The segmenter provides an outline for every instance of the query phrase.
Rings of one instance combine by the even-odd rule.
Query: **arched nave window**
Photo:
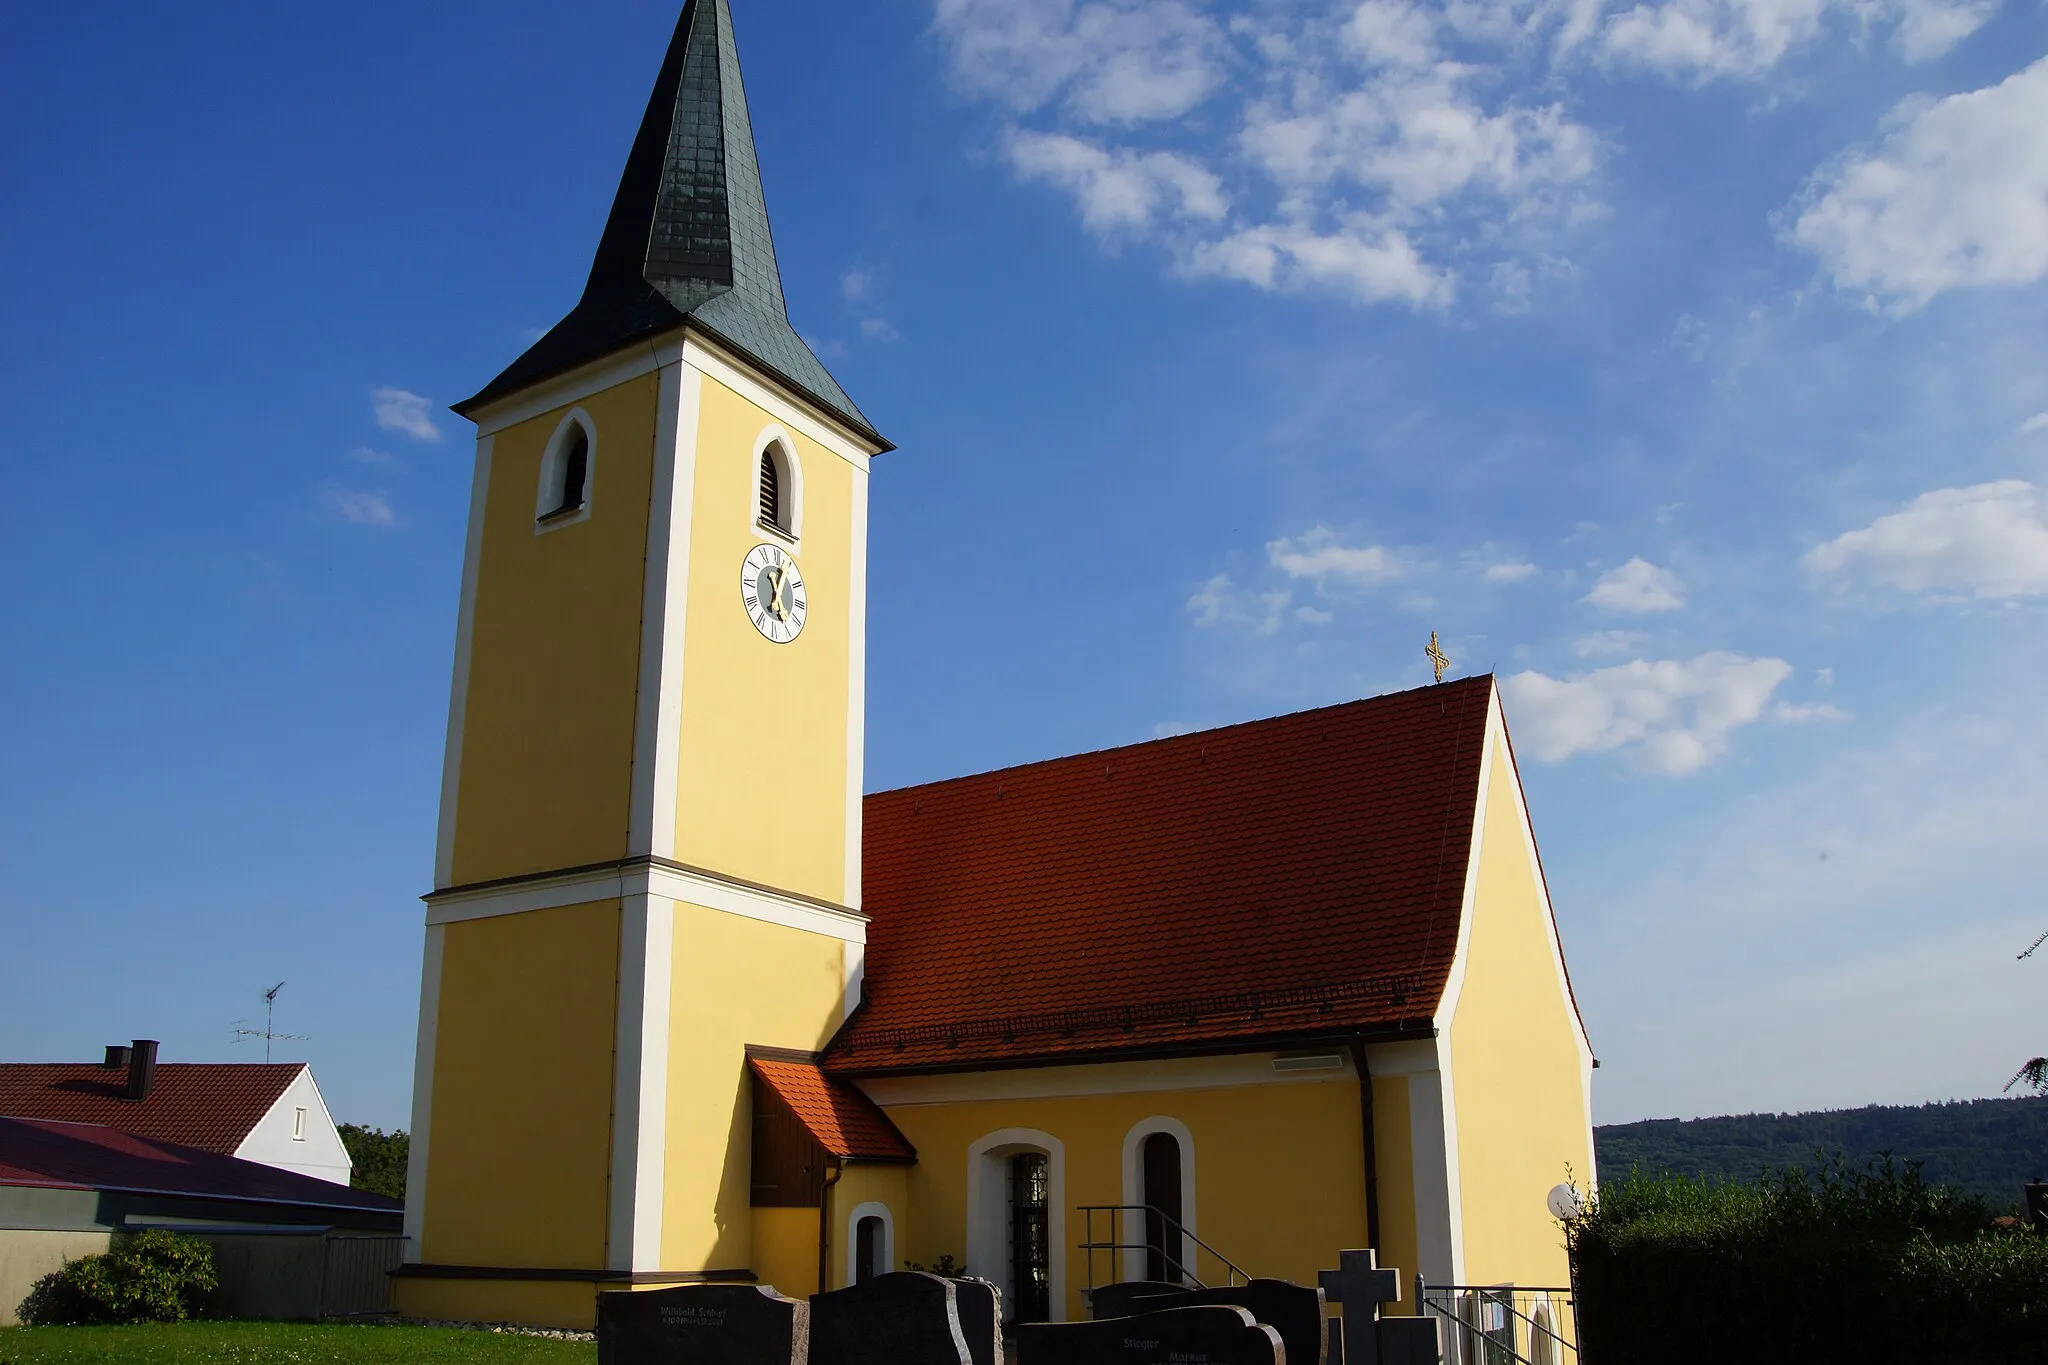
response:
[[[1031,1129],[1003,1129],[983,1136],[970,1145],[968,1155],[969,1220],[966,1257],[974,1273],[993,1279],[1000,1289],[1007,1322],[1066,1321],[1066,1205],[1064,1144],[1051,1134]]]
[[[755,463],[756,483],[752,514],[753,525],[756,530],[795,544],[800,538],[802,522],[802,471],[794,453],[794,442],[778,427],[768,427],[756,438]]]
[[[1141,1120],[1128,1131],[1123,1142],[1123,1204],[1142,1211],[1132,1214],[1120,1240],[1138,1243],[1123,1253],[1122,1277],[1160,1282],[1186,1282],[1197,1278],[1195,1154],[1192,1136],[1185,1123],[1169,1116],[1157,1115]]]

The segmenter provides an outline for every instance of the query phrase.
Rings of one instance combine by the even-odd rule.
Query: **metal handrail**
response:
[[[1210,1288],[1172,1252],[1148,1241],[1127,1243],[1119,1238],[1122,1214],[1157,1215],[1165,1226],[1170,1240],[1179,1248],[1190,1242],[1200,1251],[1205,1251],[1226,1269],[1226,1288],[1250,1282],[1252,1277],[1174,1218],[1155,1206],[1139,1205],[1075,1206],[1085,1215],[1086,1239],[1078,1248],[1087,1252],[1087,1287],[1090,1291],[1097,1286],[1094,1270],[1095,1251],[1138,1251],[1157,1252],[1171,1267],[1174,1274],[1199,1289]],[[1096,1241],[1093,1219],[1097,1213],[1109,1214],[1109,1241]]]
[[[1513,1341],[1503,1344],[1459,1314],[1454,1303],[1445,1301],[1446,1296],[1486,1296],[1486,1301],[1503,1307],[1509,1317],[1525,1323],[1532,1352],[1539,1333],[1557,1345],[1561,1356],[1566,1351],[1574,1361],[1579,1355],[1576,1340],[1564,1337],[1554,1325],[1545,1327],[1515,1305],[1515,1297],[1541,1294],[1572,1309],[1575,1317],[1576,1307],[1573,1291],[1568,1287],[1509,1285],[1429,1285],[1419,1273],[1416,1278],[1418,1311],[1431,1313],[1485,1339],[1488,1347],[1482,1354],[1499,1351],[1518,1365],[1535,1365],[1534,1361],[1520,1353]],[[1432,1292],[1440,1297],[1436,1302],[1431,1299]]]

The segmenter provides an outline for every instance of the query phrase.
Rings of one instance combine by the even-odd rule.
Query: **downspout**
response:
[[[1376,1151],[1375,1118],[1372,1079],[1367,1060],[1366,1047],[1362,1038],[1354,1037],[1349,1046],[1360,1089],[1368,1246],[1376,1252],[1381,1250],[1381,1235]]]
[[[830,1289],[828,1276],[829,1266],[831,1189],[842,1177],[843,1166],[840,1161],[828,1157],[821,1191],[818,1242],[818,1293],[824,1293]]]

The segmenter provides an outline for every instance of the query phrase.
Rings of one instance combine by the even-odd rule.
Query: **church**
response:
[[[1120,1280],[1314,1279],[1349,1247],[1434,1284],[1562,1286],[1568,1274],[1548,1191],[1593,1179],[1590,1048],[1569,981],[1498,692],[1490,676],[875,795],[863,795],[869,475],[892,448],[788,323],[727,0],[687,0],[658,74],[579,302],[459,411],[478,430],[433,881],[427,904],[400,1310],[409,1316],[589,1327],[601,1291],[718,1281],[770,1284],[795,1297],[909,1266],[958,1268],[998,1283],[1013,1321],[1085,1318],[1089,1289]]]

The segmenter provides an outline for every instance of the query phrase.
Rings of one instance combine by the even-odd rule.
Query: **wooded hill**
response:
[[[2022,1184],[2036,1177],[2048,1178],[2048,1098],[2026,1097],[1785,1114],[1753,1114],[1685,1120],[1667,1119],[1597,1127],[1594,1134],[1600,1178],[1612,1180],[1631,1170],[1752,1179],[1765,1169],[1816,1165],[1816,1152],[1841,1154],[1855,1167],[1889,1151],[1897,1161],[1918,1160],[1929,1183],[1944,1183],[1979,1196],[2001,1210],[2019,1204]]]

